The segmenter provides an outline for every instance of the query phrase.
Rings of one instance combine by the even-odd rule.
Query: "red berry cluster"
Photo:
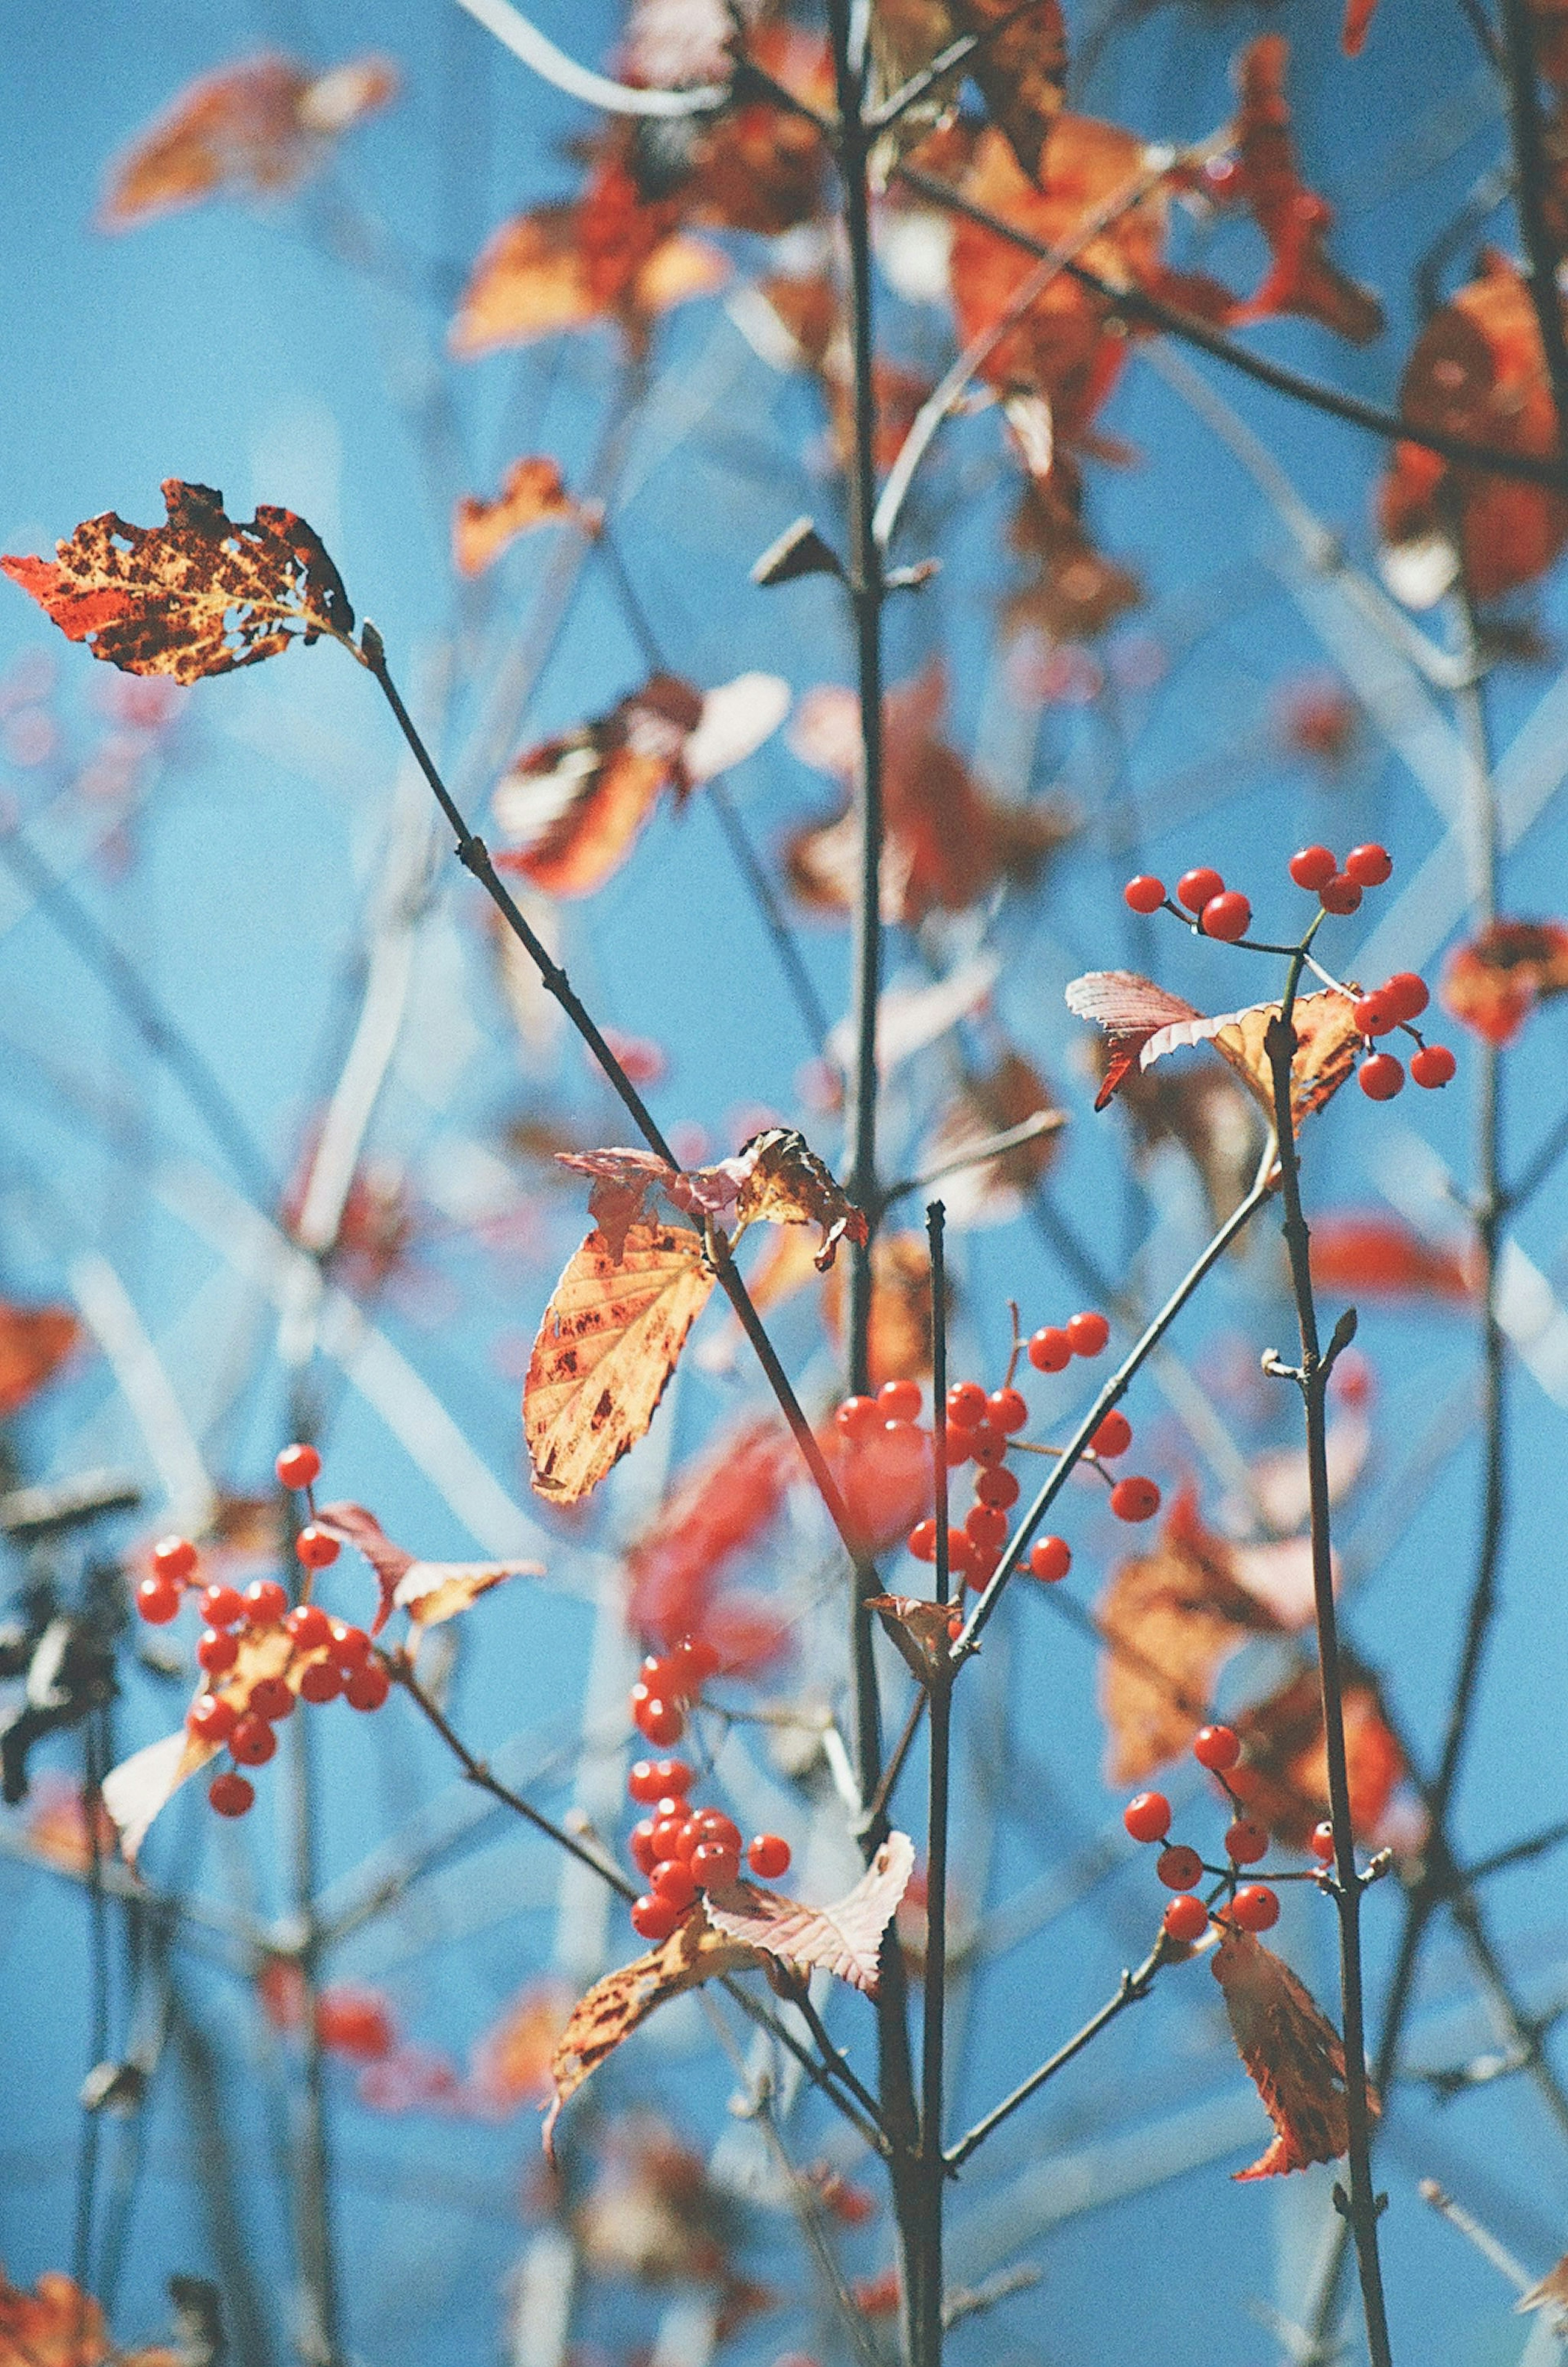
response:
[[[1252,910],[1247,896],[1227,887],[1220,871],[1205,865],[1188,870],[1177,882],[1175,904],[1170,901],[1163,882],[1154,875],[1138,875],[1125,884],[1122,896],[1130,908],[1142,915],[1167,909],[1184,920],[1190,915],[1197,933],[1231,944],[1246,937],[1252,923]]]
[[[1224,1836],[1225,1866],[1210,1866],[1192,1847],[1168,1841],[1172,1812],[1168,1797],[1153,1790],[1134,1795],[1122,1813],[1128,1834],[1140,1843],[1165,1842],[1155,1869],[1160,1881],[1178,1895],[1166,1905],[1163,1928],[1170,1940],[1190,1945],[1202,1938],[1210,1920],[1210,1903],[1196,1895],[1196,1886],[1204,1874],[1213,1874],[1228,1895],[1220,1919],[1253,1933],[1269,1930],[1279,1919],[1278,1894],[1264,1881],[1239,1882],[1240,1870],[1264,1858],[1269,1846],[1268,1829],[1247,1816],[1225,1779],[1241,1756],[1240,1739],[1230,1727],[1218,1724],[1202,1727],[1193,1740],[1192,1752],[1199,1764],[1215,1776],[1235,1813]],[[1332,1831],[1324,1825],[1314,1835],[1312,1846],[1320,1858],[1332,1853]],[[1320,1835],[1329,1833],[1327,1852],[1320,1847]]]
[[[1387,1050],[1373,1050],[1373,1038],[1401,1027],[1418,1046],[1408,1065],[1416,1085],[1432,1090],[1447,1085],[1457,1070],[1453,1053],[1442,1044],[1427,1044],[1412,1023],[1427,1009],[1430,994],[1423,980],[1415,972],[1404,971],[1393,974],[1382,986],[1358,997],[1352,1011],[1356,1025],[1366,1042],[1369,1055],[1359,1067],[1359,1082],[1369,1097],[1380,1102],[1393,1099],[1403,1088],[1405,1071],[1399,1059]]]
[[[1384,885],[1393,873],[1393,860],[1385,848],[1374,842],[1352,847],[1341,866],[1332,851],[1317,844],[1301,849],[1289,860],[1289,874],[1296,885],[1306,891],[1316,893],[1323,909],[1331,915],[1346,916],[1358,911],[1365,889]]]
[[[719,1655],[710,1644],[687,1636],[664,1655],[646,1655],[629,1695],[630,1714],[642,1735],[657,1748],[667,1749],[680,1741],[685,1730],[686,1709],[700,1697],[703,1684],[719,1670]]]
[[[638,1935],[655,1944],[669,1937],[705,1889],[727,1889],[739,1879],[742,1842],[739,1829],[723,1810],[695,1807],[689,1796],[695,1772],[683,1760],[666,1758],[656,1761],[638,1760],[630,1770],[626,1789],[632,1800],[649,1811],[631,1829],[630,1856],[650,1887],[631,1904],[630,1920]],[[779,1835],[764,1832],[754,1837],[744,1852],[750,1871],[766,1882],[782,1877],[791,1863],[790,1845]]]

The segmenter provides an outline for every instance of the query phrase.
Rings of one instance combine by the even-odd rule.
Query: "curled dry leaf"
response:
[[[1499,919],[1486,925],[1475,938],[1455,949],[1446,962],[1439,995],[1445,1009],[1492,1045],[1505,1046],[1515,1038],[1536,1004],[1568,991],[1568,928],[1559,922]]]
[[[1286,1847],[1306,1850],[1314,1827],[1329,1813],[1327,1766],[1317,1672],[1309,1669],[1262,1704],[1231,1719],[1244,1744],[1244,1760],[1230,1774],[1231,1786],[1251,1814]],[[1343,1663],[1343,1711],[1352,1822],[1359,1838],[1374,1839],[1405,1770],[1399,1746],[1385,1720],[1375,1682],[1351,1662]]]
[[[728,1433],[681,1471],[660,1508],[626,1556],[627,1625],[632,1632],[667,1649],[684,1635],[704,1633],[713,1599],[729,1560],[758,1539],[778,1513],[798,1467],[796,1447],[780,1421],[763,1416]]]
[[[1235,72],[1240,96],[1236,194],[1244,198],[1270,248],[1270,267],[1260,288],[1231,315],[1237,323],[1282,312],[1314,318],[1358,345],[1374,340],[1383,330],[1383,310],[1373,293],[1341,272],[1327,255],[1325,240],[1334,220],[1331,206],[1302,183],[1290,130],[1291,111],[1283,88],[1290,45],[1282,35],[1262,34],[1241,53]]]
[[[468,494],[458,498],[453,515],[453,557],[457,573],[469,578],[485,571],[515,538],[537,526],[560,519],[588,520],[582,506],[566,491],[558,465],[547,457],[527,456],[513,461],[505,473],[498,497],[491,503]]]
[[[708,1921],[722,1934],[791,1966],[806,1970],[822,1967],[872,1998],[877,1993],[881,1939],[903,1896],[914,1868],[914,1847],[907,1834],[892,1831],[853,1889],[833,1906],[813,1907],[745,1882],[707,1897]]]
[[[316,1524],[357,1549],[377,1574],[380,1598],[370,1633],[378,1635],[393,1609],[404,1609],[418,1626],[434,1625],[457,1615],[494,1586],[513,1576],[544,1576],[544,1566],[535,1561],[446,1562],[422,1559],[389,1538],[374,1514],[356,1503],[344,1501],[322,1506],[315,1514]]]
[[[1311,1229],[1311,1260],[1314,1281],[1320,1289],[1362,1297],[1382,1297],[1462,1305],[1472,1300],[1478,1284],[1474,1260],[1466,1248],[1431,1242],[1401,1219],[1382,1211],[1335,1210],[1314,1217]]]
[[[1258,2161],[1235,2176],[1243,2180],[1281,2174],[1341,2157],[1349,2145],[1345,2090],[1346,2066],[1343,2044],[1303,1985],[1283,1961],[1249,1934],[1226,1925],[1210,1966],[1221,1987],[1235,2045],[1278,2134]],[[1370,2108],[1378,2111],[1377,2098],[1369,2090]]]
[[[818,1273],[832,1267],[841,1238],[863,1247],[868,1238],[867,1218],[852,1203],[796,1129],[774,1127],[749,1139],[734,1161],[720,1163],[738,1179],[734,1206],[735,1234],[759,1219],[780,1225],[817,1224],[821,1237],[813,1258]]]
[[[1210,1018],[1136,973],[1113,971],[1088,973],[1068,984],[1065,999],[1076,1015],[1095,1020],[1106,1032],[1110,1059],[1095,1106],[1103,1110],[1134,1063],[1143,1070],[1175,1049],[1211,1043],[1247,1086],[1270,1121],[1273,1114],[1273,1073],[1265,1043],[1269,1025],[1281,1014],[1280,1002],[1264,1003]],[[1352,997],[1334,989],[1297,997],[1292,1017],[1297,1042],[1292,1063],[1292,1128],[1298,1133],[1304,1117],[1321,1108],[1352,1074],[1360,1040],[1354,1023]]]
[[[594,1229],[570,1261],[552,1296],[536,1341],[525,1385],[522,1417],[536,1491],[560,1504],[575,1502],[590,1492],[648,1428],[691,1328],[715,1285],[698,1235],[686,1229],[639,1223],[629,1229],[621,1261],[613,1259],[602,1234]]]
[[[0,1418],[8,1417],[21,1409],[56,1375],[79,1342],[82,1333],[76,1318],[65,1306],[28,1306],[0,1299]]]
[[[129,524],[111,512],[86,521],[57,547],[57,560],[6,556],[0,565],[73,640],[86,640],[94,656],[135,674],[164,674],[187,684],[281,653],[298,633],[308,645],[323,633],[344,640],[353,632],[355,617],[337,571],[313,530],[291,511],[263,504],[252,521],[236,525],[224,513],[220,493],[171,477],[163,486],[168,523],[148,530]]]
[[[287,56],[267,53],[197,80],[177,95],[169,108],[112,164],[97,223],[105,230],[121,231],[222,192],[247,197],[269,197],[289,189],[325,162],[338,136],[395,99],[399,89],[398,69],[386,56],[366,55],[316,75]]]
[[[1020,7],[1017,0],[883,0],[873,18],[879,98],[886,98],[924,70],[960,36],[978,37],[978,47],[900,119],[897,135],[904,144],[951,117],[966,75],[979,86],[990,118],[1008,140],[1024,174],[1037,176],[1045,144],[1062,108],[1067,64],[1066,35],[1057,0]]]
[[[867,1598],[867,1607],[876,1611],[886,1632],[922,1685],[946,1675],[952,1666],[952,1640],[948,1629],[954,1614],[953,1605],[921,1598],[884,1594]]]

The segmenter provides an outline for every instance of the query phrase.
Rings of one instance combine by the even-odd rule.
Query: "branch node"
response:
[[[1270,1376],[1293,1380],[1300,1386],[1304,1386],[1306,1376],[1303,1366],[1286,1363],[1276,1350],[1270,1348],[1263,1352],[1260,1361],[1262,1372]]]

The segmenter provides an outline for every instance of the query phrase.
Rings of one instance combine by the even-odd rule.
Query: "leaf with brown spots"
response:
[[[79,1342],[82,1331],[75,1317],[65,1306],[26,1306],[0,1299],[0,1419],[20,1410],[56,1374]]]
[[[715,1285],[698,1234],[683,1229],[638,1224],[628,1230],[622,1261],[613,1260],[602,1233],[593,1230],[566,1266],[547,1309],[530,1360],[523,1398],[524,1427],[536,1491],[562,1505],[581,1501],[647,1431],[693,1324]]]
[[[615,1264],[622,1263],[628,1229],[648,1221],[646,1200],[649,1192],[661,1187],[667,1191],[678,1182],[678,1172],[654,1154],[634,1148],[613,1148],[581,1153],[556,1152],[556,1163],[593,1178],[588,1206]]]
[[[163,484],[168,524],[149,530],[128,524],[111,511],[85,522],[57,546],[57,560],[6,556],[0,567],[28,592],[72,640],[86,640],[94,656],[136,674],[164,674],[188,684],[279,654],[298,634],[309,645],[323,633],[345,642],[354,630],[354,615],[337,571],[313,530],[292,511],[263,504],[252,521],[236,525],[223,512],[221,493],[172,477]]]
[[[498,497],[491,503],[468,494],[458,498],[453,515],[453,557],[457,572],[467,578],[484,572],[514,539],[539,525],[570,518],[590,526],[592,515],[567,492],[557,464],[549,458],[529,456],[515,460],[506,471]]]
[[[1278,2133],[1258,2161],[1235,2175],[1240,2181],[1281,2174],[1342,2157],[1348,2144],[1345,2087],[1346,2068],[1343,2044],[1303,1985],[1283,1961],[1251,1936],[1225,1923],[1221,1917],[1222,1935],[1210,1966],[1224,1993],[1227,2015],[1237,2049]],[[1369,2103],[1374,2114],[1379,2109],[1377,2098],[1369,2090]]]
[[[1234,1716],[1230,1721],[1244,1742],[1244,1759],[1230,1773],[1231,1787],[1251,1815],[1288,1848],[1307,1850],[1314,1827],[1329,1814],[1328,1779],[1319,1680],[1315,1671],[1308,1669],[1257,1707]],[[1343,1714],[1352,1824],[1359,1837],[1373,1840],[1405,1770],[1399,1746],[1385,1720],[1375,1682],[1351,1661],[1342,1661]]]
[[[1135,1062],[1142,1070],[1176,1049],[1211,1043],[1248,1087],[1271,1123],[1273,1112],[1272,1071],[1266,1048],[1267,1030],[1282,1008],[1274,1002],[1209,1018],[1135,973],[1091,972],[1071,982],[1065,992],[1068,1006],[1078,1016],[1094,1019],[1106,1031],[1110,1059],[1095,1106],[1103,1110]],[[1351,997],[1334,989],[1296,998],[1292,1014],[1297,1043],[1292,1064],[1292,1129],[1298,1133],[1303,1118],[1323,1106],[1352,1074],[1360,1039],[1355,1026]]]
[[[1499,919],[1488,923],[1473,939],[1455,949],[1446,963],[1439,993],[1443,1007],[1491,1045],[1501,1047],[1514,1041],[1536,1004],[1568,991],[1568,928],[1559,922]]]
[[[718,1931],[788,1965],[807,1970],[821,1966],[868,1996],[877,1994],[881,1939],[903,1896],[914,1868],[914,1847],[908,1836],[895,1829],[883,1843],[865,1873],[843,1899],[831,1906],[816,1908],[743,1881],[727,1890],[707,1894],[707,1918]]]
[[[497,1584],[515,1576],[544,1576],[543,1565],[534,1561],[450,1562],[423,1560],[389,1538],[374,1514],[355,1502],[336,1502],[318,1509],[315,1523],[355,1548],[375,1570],[381,1595],[370,1632],[378,1635],[393,1609],[405,1609],[417,1626],[434,1625],[459,1614]]]

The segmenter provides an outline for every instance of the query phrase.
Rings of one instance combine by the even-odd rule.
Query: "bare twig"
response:
[[[1475,2216],[1450,2197],[1436,2180],[1427,2177],[1418,2183],[1421,2199],[1457,2229],[1520,2294],[1529,2291],[1538,2281]]]
[[[1529,266],[1529,281],[1556,414],[1558,454],[1568,450],[1568,345],[1557,278],[1558,253],[1547,225],[1544,199],[1552,181],[1540,106],[1535,40],[1529,0],[1500,0],[1503,60],[1515,164],[1514,196]]]
[[[1081,2052],[1129,2006],[1147,1995],[1153,1981],[1162,1965],[1173,1958],[1162,1931],[1148,1956],[1134,1971],[1123,1971],[1116,1991],[1059,2049],[976,2124],[947,2152],[947,2166],[955,2170],[1008,2118]]]

